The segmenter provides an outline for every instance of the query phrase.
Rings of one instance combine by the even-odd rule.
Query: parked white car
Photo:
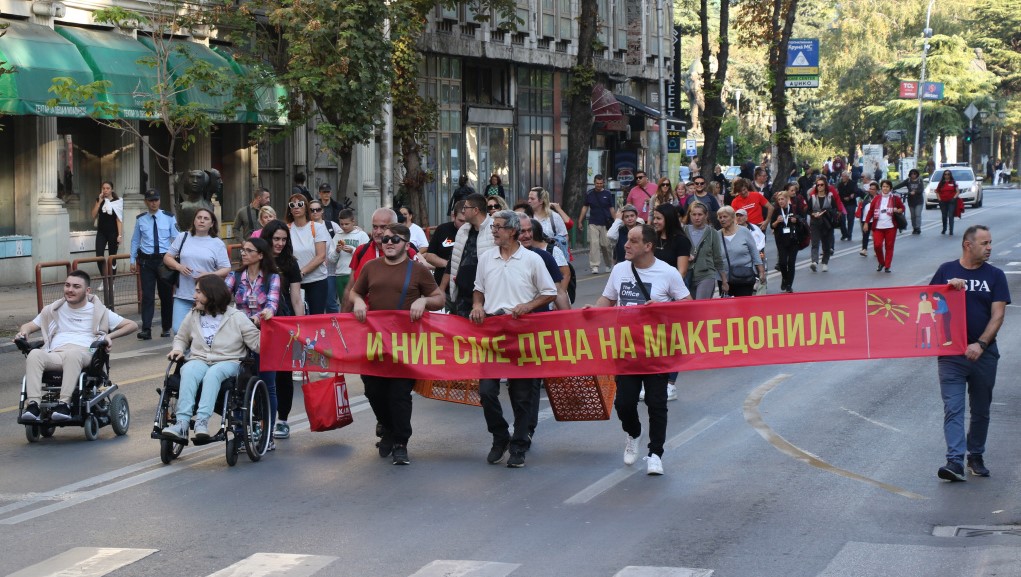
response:
[[[943,170],[950,170],[956,183],[961,191],[960,196],[966,204],[976,208],[982,206],[983,196],[981,179],[977,179],[971,167],[961,163],[956,164],[946,164],[934,171],[925,190],[925,205],[927,209],[937,208],[939,200],[936,194],[936,187],[942,178]]]

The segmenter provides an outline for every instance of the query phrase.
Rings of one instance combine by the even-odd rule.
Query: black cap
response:
[[[321,183],[319,187],[319,191],[332,191],[332,186],[328,183]]]

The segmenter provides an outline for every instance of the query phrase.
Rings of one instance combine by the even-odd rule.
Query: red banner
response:
[[[509,316],[488,317],[481,326],[455,315],[429,314],[412,324],[406,311],[371,311],[363,324],[349,314],[279,317],[263,324],[261,366],[263,370],[314,370],[422,379],[517,378],[611,374],[639,374],[772,364],[962,354],[966,350],[965,293],[941,287],[926,286],[837,291],[655,304],[635,307],[600,308],[532,314],[516,319]]]

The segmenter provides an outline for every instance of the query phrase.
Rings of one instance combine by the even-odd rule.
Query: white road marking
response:
[[[1006,266],[1016,266],[1021,265],[1021,262],[1015,261],[1010,262],[1006,263]]]
[[[158,457],[41,493],[24,494],[16,502],[0,507],[0,516],[43,503],[50,503],[20,514],[0,518],[0,525],[14,525],[108,495],[151,481],[189,469],[213,459],[222,458],[223,443],[213,443],[200,447],[189,447],[186,458],[171,465],[163,465]],[[290,421],[292,434],[308,429],[307,417],[302,413]],[[352,413],[358,413],[371,408],[363,395],[351,399]]]
[[[9,577],[100,577],[146,557],[158,551],[153,549],[101,548],[95,547],[77,547],[9,575]]]
[[[711,577],[713,570],[706,569],[692,568],[658,567],[640,566],[628,566],[615,574],[614,577]]]
[[[505,577],[518,568],[521,564],[465,560],[437,560],[430,563],[409,577]]]
[[[327,556],[268,553],[255,553],[249,557],[221,570],[209,575],[208,577],[309,577],[337,560],[337,557]]]
[[[746,398],[744,402],[744,414],[746,422],[754,428],[756,432],[779,451],[797,460],[812,466],[837,475],[866,483],[898,495],[913,499],[926,499],[927,497],[890,484],[878,481],[857,473],[836,467],[792,444],[779,434],[772,430],[764,421],[758,408],[765,395],[782,382],[790,377],[790,374],[779,374],[754,389]]]
[[[638,466],[622,466],[564,501],[565,504],[584,504],[620,483],[639,471],[644,471],[644,467]],[[714,421],[707,417],[702,419],[684,431],[664,443],[664,449],[675,449],[690,441],[706,430],[723,420],[727,416],[723,416]]]
[[[871,419],[860,414],[855,411],[848,409],[844,407],[839,407],[843,410],[852,415],[860,418],[868,422],[878,426],[898,433],[903,432],[898,429],[894,427],[875,420]]]

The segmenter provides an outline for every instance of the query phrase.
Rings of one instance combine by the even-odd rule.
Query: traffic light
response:
[[[727,144],[727,156],[734,156],[736,153],[736,148],[735,143],[733,137],[729,137]]]
[[[966,128],[964,132],[964,143],[969,144],[973,142],[973,133],[971,128]]]

